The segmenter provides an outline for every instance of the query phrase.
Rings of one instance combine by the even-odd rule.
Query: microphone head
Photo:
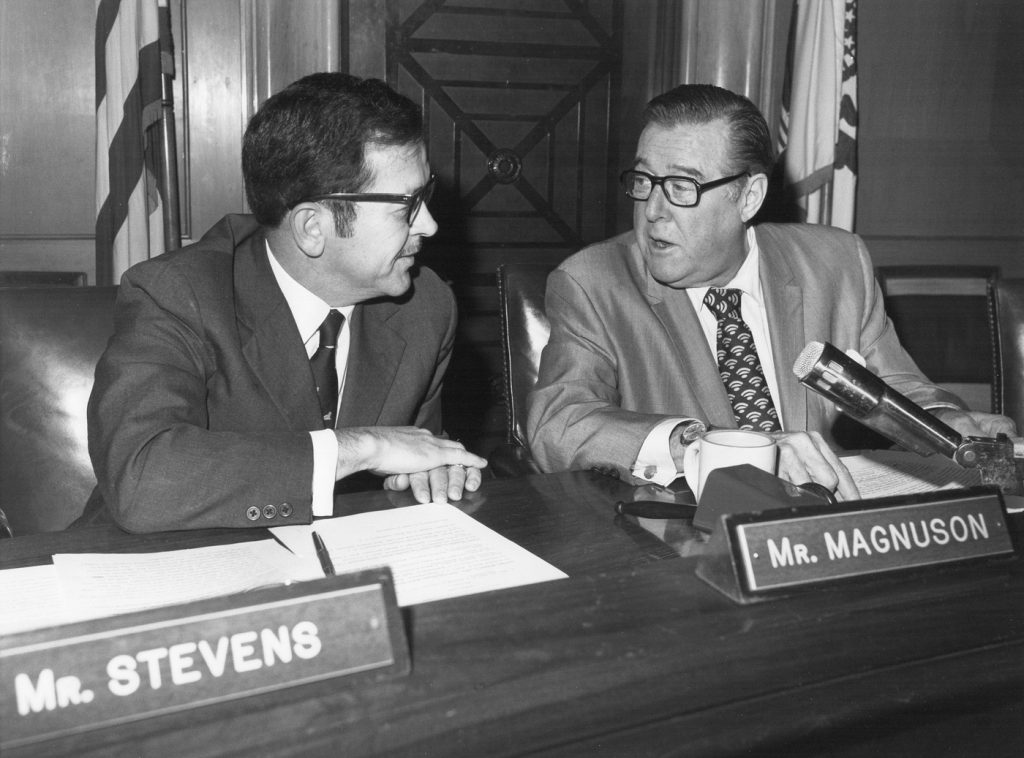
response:
[[[796,360],[793,366],[793,372],[801,381],[808,376],[815,365],[821,357],[825,347],[824,343],[814,341],[810,341],[805,347]]]

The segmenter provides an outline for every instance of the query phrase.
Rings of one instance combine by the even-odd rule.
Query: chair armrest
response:
[[[502,443],[493,450],[488,458],[489,463],[488,467],[496,478],[512,478],[531,474],[542,473],[530,454],[524,447],[511,443]]]
[[[13,532],[6,515],[2,509],[0,509],[0,539],[7,538],[13,538],[14,536]]]

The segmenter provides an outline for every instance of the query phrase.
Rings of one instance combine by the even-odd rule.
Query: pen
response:
[[[618,501],[615,506],[616,513],[622,515],[646,518],[675,519],[693,518],[696,511],[696,506],[684,504],[655,501],[638,501],[630,502]]]
[[[313,530],[312,537],[316,552],[318,558],[325,576],[335,576],[335,570],[328,551],[320,535]]]

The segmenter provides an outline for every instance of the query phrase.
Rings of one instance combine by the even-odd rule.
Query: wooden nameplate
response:
[[[992,486],[915,495],[742,513],[723,513],[696,571],[696,575],[737,603],[750,603],[780,597],[832,583],[863,580],[904,571],[952,566],[1014,555],[1015,549],[1008,527],[1002,495]]]
[[[333,678],[376,679],[405,675],[410,671],[409,652],[389,568],[381,568],[183,604],[0,637],[0,748],[10,748],[64,735]]]

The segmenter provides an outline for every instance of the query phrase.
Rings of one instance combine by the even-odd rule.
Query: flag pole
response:
[[[160,126],[161,136],[161,193],[163,197],[164,233],[165,250],[170,251],[181,246],[181,238],[178,187],[177,154],[176,137],[173,103],[173,96],[168,75],[163,78],[163,95]]]
[[[161,185],[160,190],[163,200],[164,240],[166,252],[181,247],[181,230],[179,204],[179,186],[177,166],[177,153],[173,90],[173,80],[175,71],[170,12],[167,0],[160,0],[159,6],[160,20],[161,72],[161,109],[160,122],[161,144]]]

